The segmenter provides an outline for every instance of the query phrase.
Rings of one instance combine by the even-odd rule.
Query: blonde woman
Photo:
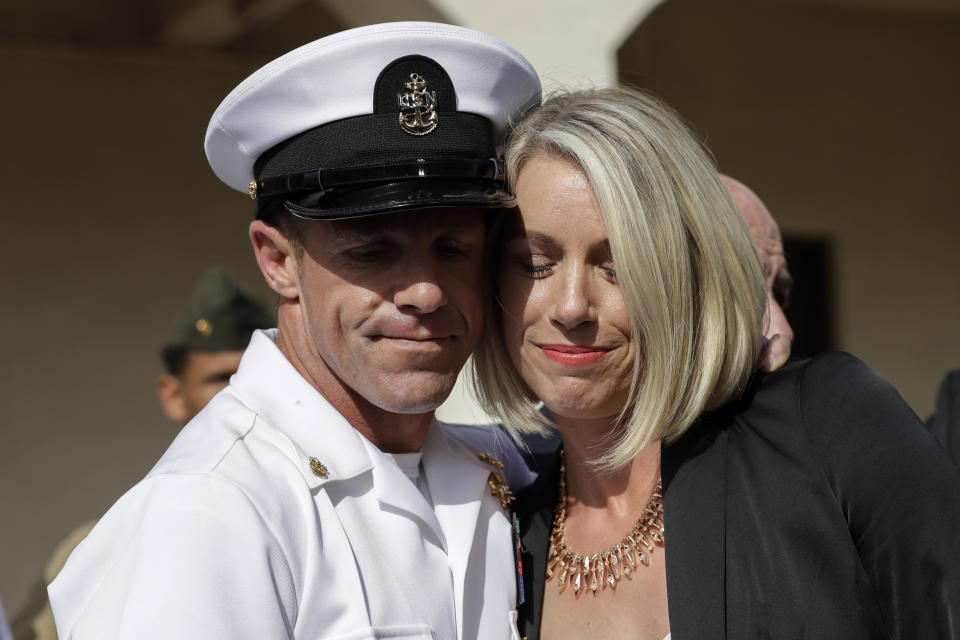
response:
[[[766,375],[756,371],[765,309],[764,279],[752,240],[707,154],[668,108],[632,89],[609,89],[556,96],[519,123],[508,146],[508,175],[520,208],[500,227],[484,338],[475,360],[480,391],[489,409],[518,434],[557,428],[564,448],[517,501],[525,602],[520,608],[521,636],[588,638],[943,638],[960,636],[960,472],[890,386],[853,356],[831,352]],[[542,402],[552,418],[545,420],[536,403]]]

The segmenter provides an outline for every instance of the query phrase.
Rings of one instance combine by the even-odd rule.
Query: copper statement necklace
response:
[[[598,553],[587,556],[579,555],[568,548],[565,538],[566,507],[567,503],[565,453],[561,452],[559,499],[556,507],[546,574],[547,581],[558,575],[558,588],[561,593],[569,584],[577,598],[588,589],[596,596],[600,591],[609,587],[612,591],[623,577],[631,579],[639,563],[649,566],[648,552],[652,553],[655,545],[663,547],[664,537],[662,490],[662,480],[658,478],[657,484],[639,519],[627,535],[619,542]]]

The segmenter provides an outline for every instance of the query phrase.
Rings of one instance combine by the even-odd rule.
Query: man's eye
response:
[[[788,308],[790,300],[793,284],[792,276],[787,272],[783,271],[777,274],[772,286],[772,292],[774,299],[780,307],[784,310]]]
[[[385,247],[364,247],[352,249],[346,252],[346,256],[352,261],[358,263],[372,263],[381,261],[387,258],[389,253],[389,249]]]
[[[789,297],[788,293],[783,291],[780,287],[774,287],[773,291],[772,291],[774,299],[784,312],[789,307]]]
[[[451,241],[449,242],[445,242],[439,245],[438,250],[442,255],[454,257],[467,257],[471,256],[473,252],[471,246],[461,242]]]

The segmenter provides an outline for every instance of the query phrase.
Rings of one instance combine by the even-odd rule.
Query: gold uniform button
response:
[[[315,457],[311,457],[309,460],[311,470],[315,476],[322,478],[328,478],[328,471],[326,467]]]

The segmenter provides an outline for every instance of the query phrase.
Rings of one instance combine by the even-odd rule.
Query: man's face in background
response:
[[[180,424],[188,422],[220,391],[228,385],[230,377],[237,371],[243,350],[230,350],[228,351],[190,351],[186,352],[182,366],[176,374],[166,373],[159,379],[157,392],[164,412],[169,419]]]

